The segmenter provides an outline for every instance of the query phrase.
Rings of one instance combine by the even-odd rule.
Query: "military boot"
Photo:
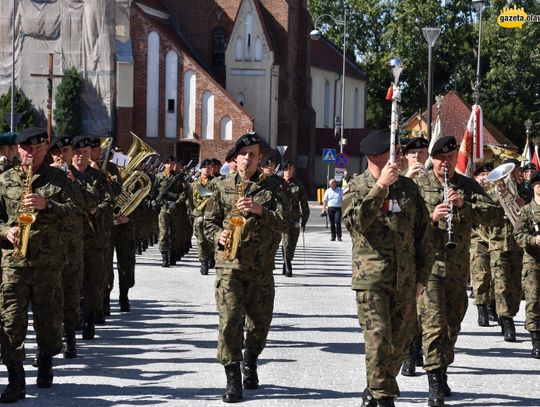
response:
[[[129,289],[122,288],[121,290],[120,288],[120,294],[119,298],[120,310],[122,312],[129,312],[132,310],[131,309],[128,296],[128,291]]]
[[[41,354],[38,361],[38,369],[36,383],[39,388],[48,388],[52,386],[53,382],[53,371],[52,356],[49,355]]]
[[[103,310],[104,316],[110,316],[110,291],[107,289],[104,296],[103,306]]]
[[[163,251],[161,252],[162,256],[162,267],[167,268],[170,266],[169,257],[168,251]]]
[[[142,248],[143,252],[147,250],[148,248],[148,241],[147,239],[143,239],[142,246]]]
[[[200,271],[201,275],[208,275],[209,271],[208,261],[206,260],[202,260],[201,263]]]
[[[504,340],[508,342],[515,342],[516,340],[516,335],[514,322],[512,317],[501,317],[503,316],[499,317],[499,318],[502,329],[502,332],[504,336]]]
[[[175,249],[176,261],[179,262],[180,262],[184,254],[182,249],[177,249],[176,251]]]
[[[97,325],[105,325],[106,323],[105,315],[103,310],[101,310],[95,313],[94,323]]]
[[[63,341],[63,357],[68,359],[72,359],[77,357],[76,345],[75,330],[71,328],[64,328]]]
[[[414,341],[415,362],[417,367],[423,367],[424,361],[423,361],[422,340],[422,334],[420,333],[421,334],[417,335]]]
[[[215,260],[214,258],[210,258],[212,259],[208,260],[208,265],[209,269],[214,269],[215,267]]]
[[[492,300],[487,306],[489,319],[494,322],[498,322],[498,316],[496,310],[496,304],[494,300]]]
[[[292,262],[291,260],[287,260],[287,267],[286,274],[285,272],[286,277],[292,277],[293,273],[292,272]]]
[[[38,361],[40,353],[40,350],[39,345],[36,349],[36,353],[33,359],[31,364],[32,366],[37,368],[38,366]]]
[[[26,395],[25,378],[25,373],[22,362],[13,362],[8,364],[7,363],[8,375],[8,384],[4,391],[0,394],[0,402],[5,403],[13,403],[21,399],[25,399]]]
[[[433,407],[445,407],[444,398],[443,377],[441,369],[437,369],[432,371],[427,372],[428,377],[429,389],[428,402],[428,406]]]
[[[533,357],[533,358],[540,359],[540,331],[534,331],[536,332],[531,332],[532,342],[532,349],[531,353]]]
[[[376,406],[379,407],[395,407],[394,398],[390,397],[383,397],[385,398],[377,399],[376,400]],[[340,238],[337,239],[341,240]]]
[[[452,392],[451,389],[448,384],[448,378],[447,371],[448,367],[444,367],[446,368],[442,369],[443,386],[444,396],[446,397],[450,397],[452,396]]]
[[[485,304],[479,304],[477,305],[478,313],[478,325],[481,327],[489,327],[489,319],[487,305]]]
[[[372,394],[370,390],[366,387],[363,392],[362,397],[362,402],[361,407],[376,407],[378,402],[374,399]]]
[[[138,241],[136,247],[136,254],[138,255],[142,255],[142,242],[140,241]]]
[[[243,360],[241,365],[242,369],[243,376],[243,387],[247,389],[257,389],[259,381],[258,382],[257,367],[257,355],[255,355],[246,350],[244,354]]]
[[[169,252],[169,262],[171,266],[175,266],[176,264],[176,254],[175,250],[171,249]]]
[[[404,377],[405,376],[411,377],[416,375],[416,358],[415,345],[415,341],[413,341],[410,345],[409,347],[407,356],[402,366],[401,373]]]
[[[150,235],[149,238],[149,246],[154,246],[154,242],[153,235]]]
[[[227,385],[225,393],[222,396],[222,400],[227,403],[235,403],[241,401],[243,396],[242,391],[242,378],[241,371],[239,362],[234,364],[235,365],[225,366],[225,370],[227,379]]]
[[[95,335],[95,322],[94,324],[95,315],[91,313],[90,312],[87,316],[86,314],[85,320],[83,325],[82,336],[83,339],[88,340],[94,339]]]

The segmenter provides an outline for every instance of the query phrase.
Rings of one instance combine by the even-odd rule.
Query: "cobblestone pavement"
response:
[[[32,331],[28,342],[27,381],[27,400],[20,404],[51,406],[167,405],[176,406],[206,406],[223,405],[220,398],[225,384],[224,369],[216,362],[217,316],[213,294],[214,269],[209,276],[200,276],[194,248],[178,266],[165,269],[160,267],[160,257],[155,245],[137,259],[136,287],[130,291],[133,312],[120,315],[117,302],[118,290],[113,291],[112,315],[105,326],[98,327],[96,340],[90,341],[78,340],[80,357],[74,360],[55,358],[55,385],[46,391],[35,387],[35,369],[29,365],[36,346]],[[351,240],[345,232],[342,242],[332,242],[315,207],[306,233],[305,266],[301,239],[294,263],[294,278],[281,276],[281,264],[277,258],[275,313],[267,347],[260,359],[259,375],[262,387],[257,391],[244,391],[245,406],[359,406],[365,378],[363,337],[357,321],[354,295],[350,288],[350,264]],[[540,361],[530,358],[530,339],[523,327],[523,303],[516,321],[519,341],[513,344],[504,342],[498,327],[480,328],[476,325],[476,310],[471,301],[457,345],[456,362],[449,370],[449,382],[455,394],[446,403],[452,406],[540,406]],[[422,370],[416,378],[399,377],[402,394],[397,406],[426,406],[427,378]],[[6,372],[1,369],[0,384],[6,383]]]

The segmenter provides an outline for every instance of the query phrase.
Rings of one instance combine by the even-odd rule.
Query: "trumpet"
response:
[[[449,198],[449,185],[448,174],[448,170],[445,166],[444,171],[444,203],[449,206],[449,212],[446,216],[446,228],[448,236],[448,240],[444,247],[451,250],[457,248],[457,244],[453,238],[453,205]]]

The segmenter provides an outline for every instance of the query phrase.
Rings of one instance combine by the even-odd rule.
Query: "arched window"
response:
[[[243,60],[243,55],[244,41],[242,37],[240,36],[238,36],[235,41],[235,59],[236,61],[240,61]]]
[[[245,104],[245,95],[241,92],[239,92],[237,96],[237,100],[241,106],[244,106]]]
[[[359,92],[358,88],[355,88],[354,95],[354,111],[353,115],[354,119],[354,123],[353,127],[355,128],[359,128]]]
[[[223,116],[220,122],[220,139],[223,140],[232,140],[232,128],[233,124],[231,118],[228,116]]]
[[[261,61],[262,57],[263,49],[263,45],[262,40],[258,35],[255,40],[255,58],[254,56],[255,61]]]
[[[248,13],[246,17],[246,59],[251,61],[252,57],[252,45],[253,23],[253,17],[251,13]]]
[[[184,75],[184,121],[184,137],[192,138],[195,131],[196,95],[196,74],[192,71],[187,71]]]
[[[146,101],[146,137],[158,137],[158,124],[159,102],[159,59],[160,39],[158,33],[153,31],[148,34],[147,43],[147,82],[146,86],[147,90]]]
[[[324,89],[323,100],[324,106],[323,123],[323,127],[325,128],[329,128],[330,126],[330,85],[328,80],[324,80]]]
[[[226,30],[222,27],[218,27],[213,30],[212,35],[213,40],[212,49],[213,54],[212,55],[212,61],[214,66],[224,66],[225,58],[225,53],[227,42]]]
[[[213,93],[209,91],[204,91],[202,98],[202,139],[214,139],[214,97]]]
[[[176,138],[177,134],[177,100],[178,78],[178,54],[174,51],[169,51],[166,56],[166,72],[165,95],[165,104],[166,108],[165,117],[165,138]]]

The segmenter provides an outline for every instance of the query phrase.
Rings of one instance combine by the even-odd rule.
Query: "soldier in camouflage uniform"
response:
[[[4,172],[13,167],[19,163],[17,156],[17,147],[15,141],[17,134],[15,133],[0,133],[0,174]]]
[[[290,206],[290,211],[289,224],[286,232],[282,234],[282,243],[285,255],[283,267],[283,273],[288,277],[292,277],[292,263],[300,232],[300,228],[304,231],[310,215],[307,192],[304,186],[298,179],[294,177],[296,168],[292,161],[287,161],[283,167],[283,178],[285,182]]]
[[[431,151],[434,169],[428,176],[415,179],[419,187],[431,215],[431,228],[435,253],[435,262],[420,301],[420,311],[423,332],[424,368],[428,372],[429,390],[428,406],[444,406],[444,398],[452,395],[447,383],[447,367],[454,362],[454,348],[468,303],[466,289],[469,278],[469,255],[472,224],[492,224],[500,215],[500,210],[487,195],[478,183],[455,172],[459,147],[454,137],[447,136],[439,139],[433,146]],[[457,244],[457,248],[453,249],[446,247],[449,240],[447,216],[452,211],[453,242]],[[447,202],[445,202],[445,178],[444,171],[446,167],[448,176]]]
[[[37,386],[41,388],[51,387],[53,379],[52,358],[62,350],[62,267],[65,261],[64,241],[60,238],[65,216],[76,208],[71,201],[72,191],[64,172],[43,163],[47,153],[47,133],[45,129],[29,128],[22,131],[16,139],[22,163],[0,175],[0,236],[2,240],[2,278],[1,293],[2,301],[1,314],[3,325],[0,334],[2,346],[2,359],[9,372],[8,385],[0,397],[1,402],[14,402],[25,397],[25,375],[23,364],[25,357],[25,340],[27,331],[29,307],[31,303],[37,342],[41,351],[38,363]],[[35,213],[35,220],[31,225],[26,256],[15,256],[14,247],[21,248],[21,234],[18,214],[21,209]],[[33,176],[31,181],[26,180],[31,162]]]
[[[363,407],[394,406],[394,398],[400,396],[396,377],[415,333],[411,327],[416,322],[416,299],[424,287],[433,257],[429,248],[429,238],[427,234],[429,218],[428,212],[416,185],[409,178],[399,176],[398,164],[389,163],[390,135],[388,129],[369,134],[361,143],[361,151],[368,156],[368,169],[349,183],[349,191],[343,202],[345,224],[351,235],[353,246],[353,268],[352,289],[356,291],[357,311],[360,324],[364,331],[366,363],[367,386],[363,394]]]
[[[288,221],[286,210],[288,203],[281,185],[269,177],[262,177],[257,168],[261,160],[261,140],[255,133],[247,133],[234,144],[237,154],[238,172],[218,183],[216,192],[206,206],[206,234],[216,245],[216,301],[219,314],[218,360],[225,368],[227,379],[227,388],[222,398],[226,402],[236,402],[242,400],[242,382],[240,362],[242,361],[243,383],[245,388],[258,389],[257,358],[264,349],[272,318],[275,289],[273,275],[275,251],[274,238],[285,230]],[[232,261],[226,254],[225,248],[232,232],[230,221],[231,213],[240,212],[247,222],[242,227],[237,256]],[[247,321],[247,330],[244,345],[245,351],[242,357],[242,325],[245,314]]]
[[[531,333],[532,343],[532,349],[531,353],[534,358],[540,359],[540,171],[535,171],[530,178],[530,182],[534,195],[533,201],[521,208],[520,217],[514,229],[515,239],[525,251],[523,259],[523,278],[522,276],[526,305],[525,312],[526,316],[525,325],[525,329]]]

